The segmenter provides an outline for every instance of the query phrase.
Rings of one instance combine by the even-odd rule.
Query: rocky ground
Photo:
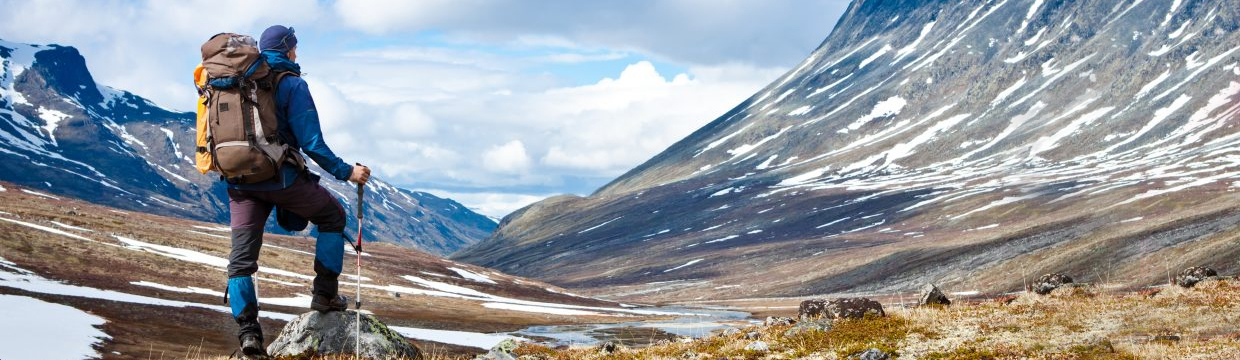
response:
[[[1033,292],[954,304],[913,307],[887,307],[884,316],[867,315],[863,318],[796,322],[772,318],[762,325],[725,331],[704,339],[665,342],[651,347],[631,349],[620,347],[557,348],[523,345],[511,353],[518,359],[891,359],[1226,359],[1240,357],[1240,284],[1234,279],[1203,280],[1194,287],[1165,286],[1136,291],[1113,291],[1104,285],[1063,286],[1043,296]]]
[[[479,360],[708,359],[785,359],[808,360],[847,359],[875,360],[904,359],[1232,359],[1240,357],[1240,327],[1235,326],[1240,314],[1240,281],[1227,277],[1208,277],[1189,288],[1173,285],[1134,290],[1116,290],[1112,285],[1059,283],[1048,276],[1047,281],[1030,283],[1031,288],[1052,288],[1043,296],[1036,291],[943,304],[943,298],[928,295],[910,300],[930,305],[876,307],[880,303],[856,298],[844,300],[809,300],[802,303],[799,319],[772,316],[760,325],[723,330],[705,338],[664,341],[650,347],[632,348],[610,343],[599,346],[554,348],[533,344],[501,343],[488,354],[476,357],[431,354],[427,360]],[[344,359],[330,356],[315,359]]]

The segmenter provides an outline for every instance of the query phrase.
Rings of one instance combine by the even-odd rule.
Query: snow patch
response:
[[[92,230],[88,229],[70,225],[54,221],[49,221],[53,224],[60,227],[68,229],[86,232],[95,232]]]
[[[597,229],[613,222],[618,220],[622,218],[624,216],[621,216],[605,222],[589,228],[582,231],[578,232],[578,234],[583,234],[590,231]]]
[[[702,261],[703,259],[697,259],[689,261],[688,262],[682,265],[672,268],[663,271],[663,273],[666,273],[680,269],[690,266]]]
[[[883,46],[880,50],[876,52],[869,57],[865,59],[859,64],[858,69],[862,69],[875,60],[889,52],[893,50],[893,47],[889,44]]]
[[[847,130],[842,129],[838,132],[846,133],[850,130],[856,131],[862,126],[873,120],[884,117],[898,115],[907,104],[907,100],[897,95],[892,97],[878,102],[871,111],[871,112],[848,125]]]
[[[107,322],[102,318],[69,306],[51,303],[30,297],[0,294],[0,316],[9,325],[0,327],[0,336],[10,346],[0,346],[0,359],[73,359],[94,358],[99,355],[94,348],[110,337],[98,328]]]
[[[425,329],[408,327],[390,326],[389,328],[403,336],[416,339],[448,344],[471,347],[482,349],[490,349],[504,340],[511,339],[521,341],[521,338],[506,335],[432,329]]]
[[[55,200],[60,200],[60,198],[58,197],[39,192],[26,189],[21,189],[21,191],[28,194],[42,197]]]
[[[54,132],[58,127],[59,122],[72,117],[68,115],[56,110],[47,109],[41,106],[37,110],[39,119],[44,120],[45,125],[41,127],[47,134],[47,136],[54,146],[57,144]]]
[[[483,283],[494,284],[498,284],[488,277],[484,275],[472,272],[467,270],[454,267],[449,267],[448,269],[456,273],[463,278],[473,281]]]

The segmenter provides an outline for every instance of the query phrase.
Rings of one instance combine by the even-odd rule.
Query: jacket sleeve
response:
[[[285,78],[281,85],[287,87],[290,92],[287,110],[289,124],[301,150],[316,163],[338,180],[348,180],[353,170],[353,166],[345,162],[330,149],[324,140],[318,116],[313,99],[304,80],[291,76]]]

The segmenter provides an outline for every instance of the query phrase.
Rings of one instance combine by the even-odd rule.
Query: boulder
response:
[[[801,321],[806,321],[821,318],[835,319],[846,318],[850,318],[857,319],[862,318],[867,314],[873,314],[879,316],[885,316],[885,312],[879,302],[866,298],[843,298],[830,300],[820,299],[816,299],[806,300],[801,303],[799,311]]]
[[[933,284],[927,283],[922,289],[917,306],[936,305],[950,305],[951,302],[944,293]]]
[[[1194,286],[1199,282],[1207,278],[1214,277],[1218,275],[1214,269],[1203,266],[1194,266],[1181,270],[1175,278],[1175,283],[1180,286],[1186,288],[1190,288]]]
[[[517,360],[513,352],[519,345],[514,339],[506,339],[491,348],[488,353],[476,356],[473,360]]]
[[[743,350],[749,351],[758,352],[766,352],[770,350],[769,344],[763,341],[755,341],[748,344]]]
[[[764,322],[764,326],[781,326],[790,325],[796,322],[794,319],[787,317],[767,317]]]
[[[1040,295],[1045,295],[1049,294],[1056,289],[1064,285],[1073,283],[1073,279],[1067,275],[1056,273],[1049,273],[1041,276],[1031,285],[1032,291]]]
[[[854,354],[848,357],[849,359],[864,360],[890,360],[891,356],[887,353],[881,350],[874,348],[870,348],[863,351]]]
[[[324,313],[313,311],[299,316],[288,323],[273,342],[268,347],[268,353],[274,356],[295,356],[305,354],[354,354],[358,337],[356,331],[357,317],[355,311],[340,311]],[[360,336],[360,357],[370,359],[388,359],[395,358],[422,359],[421,351],[402,336],[389,328],[373,316],[364,313],[361,317]]]
[[[619,351],[623,349],[622,345],[616,342],[609,341],[599,346],[599,352],[603,354],[610,354]]]

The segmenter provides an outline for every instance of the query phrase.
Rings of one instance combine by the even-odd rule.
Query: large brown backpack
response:
[[[201,88],[205,115],[201,120],[206,120],[206,146],[198,148],[199,152],[209,152],[214,170],[219,171],[227,182],[235,184],[249,184],[268,180],[278,175],[282,164],[287,162],[300,168],[305,165],[299,153],[287,145],[279,135],[275,99],[276,87],[281,79],[290,73],[272,71],[261,54],[254,39],[245,35],[224,33],[214,36],[201,46],[202,65],[206,75],[206,85]]]

